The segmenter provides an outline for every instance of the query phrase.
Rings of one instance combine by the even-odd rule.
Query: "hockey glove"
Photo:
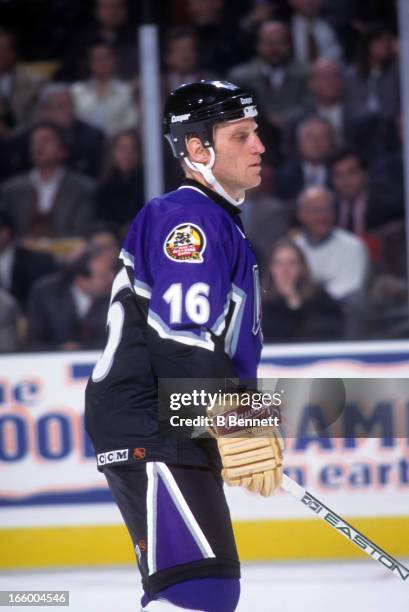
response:
[[[235,427],[233,433],[229,433],[229,428],[215,425],[216,415],[221,415],[227,423],[229,414],[237,414],[238,408],[226,411],[220,411],[216,409],[208,413],[213,417],[214,424],[210,431],[216,437],[223,466],[222,477],[229,486],[241,486],[253,492],[257,492],[264,496],[273,495],[281,485],[284,444],[278,428],[270,425],[262,427],[258,426],[239,430]],[[219,422],[224,420],[219,418]],[[260,414],[256,415],[261,418]]]

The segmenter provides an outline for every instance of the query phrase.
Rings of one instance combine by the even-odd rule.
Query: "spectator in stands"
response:
[[[402,277],[398,277],[393,275],[380,275],[375,281],[370,289],[366,303],[359,321],[358,331],[361,337],[376,339],[400,339],[409,337],[408,300],[408,285],[406,275]]]
[[[352,0],[345,0],[341,2],[338,0],[324,0],[325,17],[337,32],[338,39],[342,45],[344,58],[347,65],[355,60],[358,48],[362,38],[362,33],[367,31],[375,23],[389,24],[394,28],[396,27],[397,15],[397,3],[393,2],[386,2],[383,0],[360,1]]]
[[[68,153],[63,134],[58,127],[50,123],[39,124],[32,130],[30,139],[32,163],[34,167],[32,171],[17,176],[4,183],[1,190],[0,209],[9,214],[16,229],[16,237],[29,236],[35,238],[46,236],[56,238],[82,235],[86,230],[93,216],[94,183],[91,179],[66,168],[64,164]]]
[[[2,288],[0,288],[0,353],[11,351],[15,351],[19,349],[21,345],[21,336],[19,327],[20,319],[20,311],[19,306],[16,300]]]
[[[70,350],[103,348],[106,338],[106,320],[109,303],[110,291],[114,276],[111,255],[103,251],[86,250],[70,263],[64,271],[42,279],[33,287],[29,302],[28,319],[28,340],[30,347],[39,350]]]
[[[194,30],[185,28],[174,28],[168,33],[165,45],[165,50],[163,60],[165,66],[165,70],[162,75],[162,96],[165,99],[169,92],[182,84],[197,81],[204,79],[215,78],[212,73],[199,67],[198,65],[197,42]]]
[[[110,224],[104,221],[96,221],[90,228],[85,237],[87,241],[87,245],[90,250],[106,253],[111,259],[113,270],[120,266],[119,256],[123,237],[112,224]]]
[[[393,201],[403,203],[404,201],[404,174],[403,161],[402,138],[402,121],[400,113],[389,125],[390,147],[379,151],[378,157],[373,160],[370,169],[370,181],[372,188],[379,196],[389,198]]]
[[[333,192],[324,187],[309,187],[302,192],[298,200],[298,217],[301,224],[301,231],[295,238],[296,243],[301,249],[306,257],[313,279],[322,286],[335,300],[342,300],[349,297],[354,293],[363,290],[368,276],[368,255],[366,247],[363,241],[349,232],[335,226],[335,204]]]
[[[140,148],[136,133],[132,130],[126,130],[117,134],[112,140],[109,147],[103,175],[97,193],[97,216],[111,223],[119,229],[127,226],[144,203],[143,182],[143,175],[141,165]]]
[[[339,304],[322,289],[312,281],[305,257],[301,249],[291,240],[284,238],[276,242],[271,251],[269,262],[267,290],[263,300],[263,334],[265,342],[312,341],[332,340],[343,336],[343,316]]]
[[[359,59],[356,65],[350,68],[346,75],[346,100],[353,113],[358,116],[363,112],[369,112],[383,119],[391,119],[399,113],[400,105],[400,93],[399,70],[395,55],[393,35],[381,25],[368,31],[363,40]]]
[[[137,48],[136,27],[129,23],[127,0],[95,0],[95,22],[89,27],[81,31],[75,30],[69,40],[69,45],[61,67],[56,74],[57,80],[68,81],[76,81],[84,79],[87,73],[86,57],[89,47],[98,40],[102,41],[112,46],[118,59],[118,75],[124,79],[131,79],[136,77],[138,69],[137,62]]]
[[[394,192],[392,188],[389,195],[372,189],[368,177],[367,170],[363,162],[355,152],[345,148],[336,154],[331,164],[332,181],[336,192],[337,202],[337,225],[358,235],[363,236],[381,227],[390,221],[404,218],[403,201],[393,201]],[[390,181],[396,181],[397,177],[391,176]]]
[[[263,267],[270,257],[271,251],[271,245],[279,238],[286,235],[291,223],[291,215],[294,211],[288,202],[284,202],[272,196],[274,177],[274,170],[271,166],[263,165],[261,172],[261,182],[258,187],[249,191],[245,201],[241,208],[242,215],[241,216],[246,233],[256,253],[259,262]]]
[[[197,38],[199,63],[201,67],[215,74],[224,74],[241,58],[242,54],[238,26],[228,13],[225,0],[187,0],[187,12],[190,26],[194,28]]]
[[[328,186],[330,182],[328,163],[334,153],[335,143],[335,137],[333,127],[327,120],[313,115],[299,125],[297,131],[297,157],[291,158],[278,170],[275,190],[278,197],[285,199],[295,199],[304,188],[311,186]]]
[[[302,104],[303,107],[294,118],[298,123],[309,115],[314,114],[323,118],[330,122],[336,134],[338,141],[342,141],[347,123],[346,110],[343,103],[343,76],[340,64],[334,60],[326,58],[319,58],[312,64],[308,84],[311,98]]]
[[[53,83],[45,86],[41,93],[36,113],[36,119],[41,122],[51,122],[58,126],[64,134],[65,141],[68,147],[68,154],[65,164],[73,170],[95,178],[101,172],[101,165],[104,148],[104,135],[102,131],[76,118],[72,94],[69,86],[62,83]],[[6,159],[2,165],[8,165],[2,175],[8,178],[12,175],[26,171],[31,167],[30,152],[30,136],[31,128],[17,130],[7,142],[3,144],[3,155]]]
[[[315,61],[318,57],[325,57],[340,61],[342,52],[335,33],[331,26],[321,16],[322,0],[289,0],[289,3],[293,10],[290,24],[294,47],[294,53],[296,60],[305,65],[309,65]]]
[[[284,148],[289,153],[294,146],[296,130],[299,124],[311,115],[317,115],[326,120],[332,125],[337,145],[343,146],[347,144],[358,150],[366,158],[370,158],[377,146],[378,126],[372,115],[368,113],[362,113],[358,116],[354,115],[345,101],[344,88],[344,76],[341,66],[337,61],[326,58],[319,58],[312,64],[309,81],[310,98],[303,103],[302,108],[297,109],[289,118],[285,125]]]
[[[50,254],[28,249],[17,243],[15,239],[14,225],[9,215],[0,211],[0,287],[8,292],[17,299],[23,310],[25,310],[26,304],[30,289],[34,282],[43,276],[50,274],[56,271],[57,267],[55,260]]]
[[[66,164],[75,171],[83,173],[95,178],[100,173],[104,146],[104,135],[102,131],[76,117],[73,95],[68,85],[55,83],[45,87],[41,94],[38,112],[39,120],[54,123],[64,132],[64,136],[69,148],[69,153]]]
[[[229,80],[245,89],[253,92],[256,96],[258,104],[267,120],[274,124],[280,125],[282,121],[290,112],[304,103],[307,91],[306,71],[301,67],[292,61],[292,49],[290,33],[287,24],[275,21],[267,21],[259,27],[256,47],[256,56],[249,61],[233,68],[229,73]]]
[[[241,14],[239,20],[239,27],[243,33],[249,32],[250,33],[255,33],[261,25],[261,24],[270,20],[277,14],[277,7],[272,5],[269,1],[265,2],[264,0],[261,2],[254,2],[246,3],[251,6],[246,7],[244,2],[239,8],[238,3],[236,3],[236,7],[240,9],[241,7]]]
[[[138,117],[134,97],[133,86],[117,78],[115,52],[109,44],[102,42],[98,42],[89,48],[89,58],[90,78],[85,81],[75,83],[72,87],[76,112],[79,118],[100,129],[110,136],[124,129],[136,126]]]
[[[2,108],[1,116],[3,121],[3,125],[0,124],[0,130],[4,133],[9,128],[19,124],[27,122],[29,120],[44,81],[39,77],[26,71],[21,70],[17,66],[16,41],[13,34],[3,29],[0,29],[0,105]]]

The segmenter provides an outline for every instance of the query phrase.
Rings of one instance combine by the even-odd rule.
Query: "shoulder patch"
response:
[[[164,252],[167,257],[173,261],[192,263],[202,263],[203,259],[202,255],[206,247],[206,237],[204,231],[199,227],[192,223],[183,223],[174,227],[167,236],[164,245]]]

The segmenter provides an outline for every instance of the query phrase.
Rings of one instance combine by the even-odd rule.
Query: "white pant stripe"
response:
[[[184,519],[185,522],[203,555],[206,558],[214,558],[215,555],[210,545],[183,496],[171,472],[165,463],[156,463],[158,471],[161,475],[169,493]]]
[[[156,561],[157,531],[157,500],[158,475],[159,473],[166,487],[168,492],[184,520],[185,523],[201,552],[204,558],[214,558],[215,555],[209,543],[182,494],[169,468],[163,462],[147,462],[146,467],[148,481],[146,502],[147,506],[147,559],[149,576],[157,572]]]

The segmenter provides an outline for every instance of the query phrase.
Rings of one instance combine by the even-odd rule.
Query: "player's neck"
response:
[[[217,193],[216,189],[212,185],[207,183],[204,178],[199,172],[195,172],[189,169],[185,173],[186,178],[194,180],[199,183],[210,189],[216,193]],[[232,198],[239,204],[240,199],[244,196],[244,193],[238,192],[234,192],[228,187],[220,181],[218,181],[219,183],[228,194]]]

